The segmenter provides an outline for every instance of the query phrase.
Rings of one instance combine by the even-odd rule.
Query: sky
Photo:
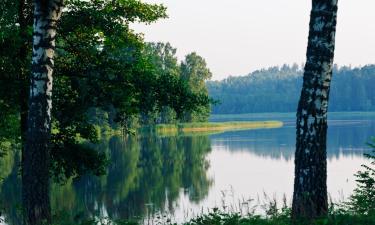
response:
[[[189,52],[196,52],[205,59],[213,75],[213,80],[220,80],[230,76],[246,75],[255,70],[270,67],[296,63],[300,64],[304,63],[307,44],[309,17],[311,6],[311,0],[143,0],[143,2],[156,3],[161,3],[167,6],[168,19],[164,19],[150,25],[135,24],[131,27],[137,32],[143,33],[146,41],[153,42],[170,42],[177,50],[177,56],[181,61]],[[341,66],[358,66],[375,63],[375,0],[339,0],[339,5],[336,44],[335,63]]]

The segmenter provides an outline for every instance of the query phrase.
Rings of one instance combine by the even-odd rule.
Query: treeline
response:
[[[220,104],[214,105],[212,109],[213,113],[218,114],[252,113],[271,112],[293,112],[296,110],[301,90],[302,82],[303,68],[295,64],[291,66],[287,65],[280,67],[273,67],[256,71],[246,76],[240,77],[230,77],[221,81],[211,81],[207,83],[210,97],[219,100]],[[339,67],[335,66],[333,70],[333,77],[330,92],[330,98],[329,109],[331,112],[346,111],[370,111],[375,110],[375,92],[372,84],[375,84],[375,65],[370,65],[359,68]]]

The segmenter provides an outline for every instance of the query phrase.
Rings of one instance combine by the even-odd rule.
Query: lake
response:
[[[218,115],[212,117],[211,121],[226,121],[279,120],[284,122],[283,128],[233,131],[209,135],[177,136],[162,136],[141,135],[134,137],[109,137],[96,146],[99,150],[107,153],[111,161],[105,176],[99,177],[86,176],[68,183],[63,186],[53,185],[51,201],[54,211],[65,217],[77,220],[90,216],[118,218],[156,218],[155,214],[166,214],[174,220],[182,221],[215,207],[224,208],[228,210],[244,210],[264,213],[261,208],[274,198],[281,205],[284,198],[290,205],[293,188],[295,136],[294,114],[276,114]],[[355,186],[355,178],[353,174],[360,169],[361,164],[366,163],[363,153],[370,149],[365,145],[375,133],[375,113],[330,113],[329,118],[328,145],[328,191],[334,201],[343,200],[351,194]],[[0,196],[1,216],[7,220],[1,224],[16,225],[20,224],[20,207],[19,154],[13,153],[1,160],[0,177],[4,178],[1,185]]]

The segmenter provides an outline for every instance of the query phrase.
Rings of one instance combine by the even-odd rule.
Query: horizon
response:
[[[213,74],[212,80],[221,80],[231,76],[244,76],[254,71],[265,68],[298,62],[299,65],[305,61],[311,5],[311,1],[291,0],[266,0],[259,2],[240,0],[234,0],[230,2],[223,0],[212,0],[200,1],[196,0],[184,1],[160,0],[144,0],[144,2],[165,4],[169,18],[160,20],[155,23],[148,25],[135,24],[131,26],[136,32],[143,33],[146,41],[151,42],[168,42],[177,49],[178,60],[182,60],[185,55],[191,52],[195,52],[205,58],[209,67]],[[357,67],[375,63],[374,59],[375,53],[375,24],[370,22],[375,20],[375,14],[371,12],[375,7],[375,0],[364,0],[360,2],[348,0],[340,0],[339,4],[335,64]]]

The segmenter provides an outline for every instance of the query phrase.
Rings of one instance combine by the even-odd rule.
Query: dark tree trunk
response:
[[[32,71],[30,80],[29,109],[27,124],[27,128],[26,141],[24,149],[22,175],[22,196],[25,220],[25,224],[32,225],[50,224],[51,218],[51,214],[49,193],[50,189],[49,176],[49,154],[51,126],[52,90],[52,76],[53,72],[56,29],[57,23],[61,15],[63,4],[63,0],[34,0],[34,9]]]
[[[28,58],[28,51],[30,48],[29,46],[31,42],[27,33],[28,27],[32,25],[32,0],[20,0],[18,7],[18,22],[20,25],[20,35],[21,43],[18,54],[18,78],[19,82],[18,91],[19,104],[20,116],[20,124],[21,144],[22,158],[21,163],[23,160],[24,152],[26,143],[27,131],[28,110],[29,84],[29,75],[26,69],[26,65],[29,65]]]
[[[19,0],[18,21],[20,25],[20,31],[21,45],[19,49],[18,56],[18,70],[19,68],[18,77],[19,82],[20,81],[19,92],[20,124],[21,138],[22,152],[26,141],[27,125],[28,112],[29,82],[29,78],[28,80],[29,75],[25,68],[28,63],[28,54],[30,42],[29,37],[27,33],[28,26],[32,25],[32,21],[31,6],[32,5],[31,0]]]
[[[294,189],[292,211],[292,216],[294,219],[301,218],[313,219],[319,217],[326,216],[328,208],[327,191],[327,185],[326,183],[327,177],[326,144],[327,132],[327,117],[328,103],[333,64],[335,41],[337,13],[337,0],[313,0],[310,21],[310,27],[307,51],[307,61],[305,67],[302,90],[297,112],[296,136],[295,171]]]

